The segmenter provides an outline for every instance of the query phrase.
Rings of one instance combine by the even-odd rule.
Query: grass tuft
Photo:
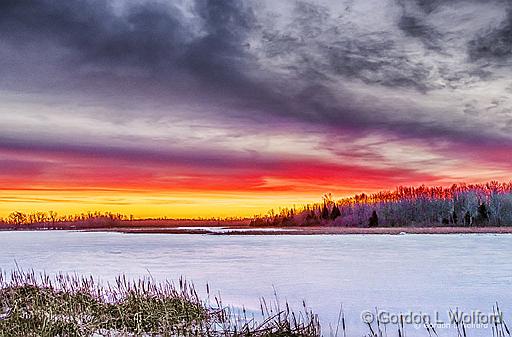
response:
[[[253,318],[248,318],[245,309],[241,312],[223,305],[220,298],[200,300],[192,284],[181,279],[177,285],[169,282],[157,283],[149,279],[130,281],[123,276],[117,278],[115,283],[102,287],[91,278],[69,275],[58,275],[52,278],[44,274],[36,274],[32,271],[26,272],[19,270],[11,273],[10,277],[0,276],[0,337],[25,336],[29,337],[82,336],[224,336],[228,337],[257,336],[299,336],[303,337],[320,336],[320,328],[317,316],[311,313],[304,304],[303,312],[294,313],[287,304],[281,309],[278,304],[269,304],[262,299],[262,317],[259,322]]]

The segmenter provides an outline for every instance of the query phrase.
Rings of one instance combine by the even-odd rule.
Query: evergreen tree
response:
[[[489,214],[485,203],[482,203],[478,208],[478,218],[479,222],[487,222],[489,219]]]
[[[328,219],[329,217],[329,211],[325,202],[324,202],[322,211],[321,216],[322,219]]]
[[[379,223],[378,217],[376,212],[375,209],[372,213],[371,217],[369,219],[369,227],[378,227]]]
[[[334,220],[338,217],[341,216],[341,213],[337,205],[334,205],[332,209],[332,211],[330,217],[333,221]]]

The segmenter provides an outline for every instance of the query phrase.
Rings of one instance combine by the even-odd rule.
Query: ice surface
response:
[[[326,333],[329,321],[335,324],[341,302],[347,314],[349,332],[358,335],[366,331],[360,319],[361,310],[387,309],[397,312],[422,311],[432,315],[437,309],[443,319],[449,309],[489,311],[496,300],[500,303],[508,321],[512,323],[512,235],[303,235],[281,235],[275,236],[245,235],[129,234],[90,232],[40,231],[36,232],[0,232],[0,266],[5,272],[15,268],[16,263],[22,268],[50,273],[63,272],[94,275],[108,282],[121,273],[133,278],[150,275],[159,280],[167,279],[176,280],[182,275],[194,282],[200,291],[204,291],[207,281],[212,289],[221,291],[223,302],[258,309],[260,296],[271,298],[275,287],[281,300],[286,299],[297,308],[303,298],[320,316]],[[407,331],[409,336],[427,336],[426,330],[415,330],[411,327]],[[470,330],[469,336],[490,335],[490,330]],[[456,331],[441,331],[441,335],[456,335]],[[397,335],[394,327],[390,335]]]

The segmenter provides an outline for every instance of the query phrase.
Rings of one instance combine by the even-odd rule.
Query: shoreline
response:
[[[32,226],[25,226],[16,228],[10,227],[0,227],[0,232],[5,231],[59,231],[61,230],[91,232],[114,232],[128,234],[179,234],[214,235],[331,235],[390,235],[413,234],[512,234],[512,226],[502,227],[378,227],[374,228],[318,226],[304,227],[293,226],[287,227],[256,227],[243,224],[238,225],[231,223],[223,225],[222,223],[213,223],[205,221],[197,223],[181,223],[177,222],[162,224],[158,225],[154,223],[144,226],[131,225],[125,226],[120,225],[112,226],[105,226],[69,225],[54,227]]]
[[[267,235],[271,236],[280,235],[391,235],[414,234],[512,234],[512,227],[411,227],[398,227],[388,228],[384,227],[374,228],[344,227],[322,227],[318,226],[312,227],[266,227],[262,228],[258,227],[217,227],[225,229],[222,231],[216,231],[212,225],[212,230],[192,228],[191,229],[167,227],[168,228],[124,228],[102,229],[84,230],[88,232],[118,232],[128,234],[178,234],[239,235]]]

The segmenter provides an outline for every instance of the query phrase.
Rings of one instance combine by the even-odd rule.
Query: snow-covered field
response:
[[[318,313],[325,330],[328,323],[336,324],[339,307],[342,302],[347,315],[349,332],[359,335],[365,330],[359,315],[364,310],[386,309],[395,312],[421,311],[434,316],[438,310],[440,319],[447,320],[447,310],[458,307],[466,312],[479,310],[488,313],[495,301],[499,302],[508,320],[512,325],[512,235],[483,234],[463,235],[314,235],[294,236],[290,235],[268,236],[246,235],[241,236],[132,234],[89,232],[42,231],[38,232],[0,232],[0,266],[5,273],[17,267],[50,273],[62,272],[94,275],[104,282],[113,280],[116,275],[125,274],[132,278],[146,276],[161,280],[177,280],[181,275],[193,281],[200,292],[204,292],[206,283],[213,289],[220,291],[224,302],[259,309],[259,297],[271,298],[275,288],[281,300],[287,299],[294,307],[298,307],[302,299]],[[409,335],[428,336],[425,330],[415,330],[412,326],[406,329]],[[490,328],[486,330],[469,330],[471,336],[492,334]],[[444,331],[442,327],[440,335],[456,335],[455,331]]]

